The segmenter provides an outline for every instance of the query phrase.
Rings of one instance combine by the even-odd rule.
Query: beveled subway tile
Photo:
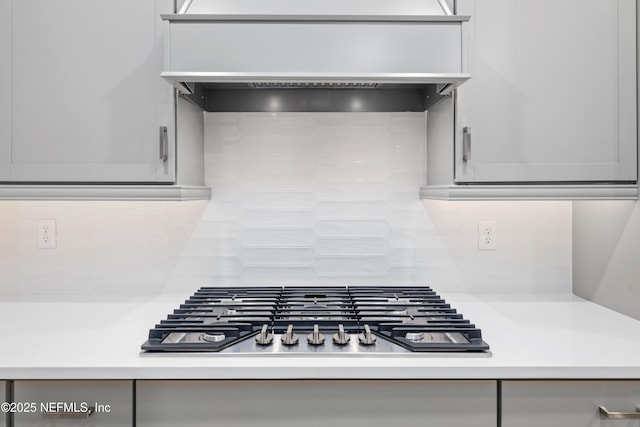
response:
[[[226,201],[235,201],[239,198],[243,191],[242,187],[239,183],[235,182],[211,182],[205,181],[207,186],[211,187],[211,199],[214,203]]]
[[[382,256],[386,255],[390,248],[389,244],[385,238],[324,238],[320,237],[314,242],[312,247],[319,255],[328,256],[326,255],[341,256]]]
[[[386,200],[391,197],[391,188],[388,182],[381,181],[375,182],[364,182],[360,181],[352,182],[337,181],[331,182],[321,182],[314,190],[316,197],[319,201],[324,200],[331,201],[335,200],[348,201],[357,201]]]
[[[279,135],[298,135],[305,136],[311,134],[315,129],[315,124],[312,116],[295,116],[293,115],[283,116],[276,114],[270,115],[251,116],[247,115],[243,116],[239,124],[240,131],[245,135],[256,136]]]
[[[205,120],[204,118],[205,127],[213,127],[222,124],[235,124],[239,123],[243,115],[242,113],[209,113],[205,115]]]
[[[299,210],[312,208],[316,203],[315,198],[312,192],[275,191],[267,191],[263,192],[255,191],[249,191],[241,194],[239,199],[243,206],[249,209],[295,209]]]
[[[205,162],[205,183],[210,186],[215,183],[220,182],[225,182],[236,183],[238,180],[238,166],[236,162],[220,162],[217,161],[213,162]]]
[[[426,174],[423,169],[417,172],[402,172],[392,171],[389,181],[390,186],[394,192],[400,192],[413,193],[416,189],[426,185]]]
[[[302,228],[300,229],[244,229],[240,234],[239,239],[244,247],[309,247],[316,239],[317,235],[313,230]]]
[[[296,154],[303,153],[315,153],[317,142],[314,133],[300,135],[277,135],[269,134],[265,136],[259,135],[243,136],[238,142],[238,151],[244,155],[259,153],[259,154],[270,153]]]
[[[315,222],[315,218],[310,210],[246,210],[240,220],[244,227],[251,228],[311,228]]]
[[[217,145],[235,145],[239,142],[243,135],[237,125],[214,125],[216,126],[207,127],[205,135],[205,147],[214,147]]]
[[[375,285],[389,285],[385,274],[355,275],[357,274],[341,275],[336,274],[326,275],[319,274],[314,284],[320,286],[345,286],[366,285],[370,286]]]
[[[334,166],[349,167],[354,164],[367,164],[386,165],[387,168],[392,162],[392,154],[389,150],[385,151],[381,151],[364,149],[361,147],[341,147],[341,149],[326,153],[318,153],[317,158],[317,164],[321,166]]]
[[[401,134],[391,136],[391,151],[395,153],[412,153],[423,156],[426,152],[427,143],[425,136],[409,134]]]
[[[316,206],[314,210],[315,216],[320,219],[384,219],[390,212],[390,205],[384,201],[377,202],[373,201],[352,202],[346,201],[320,201]]]
[[[240,178],[246,191],[263,191],[267,192],[271,191],[280,192],[312,192],[315,185],[315,179],[311,174],[307,173],[294,174],[276,173],[268,173],[264,172],[259,174],[251,170],[242,170]]]
[[[329,147],[339,150],[341,146],[348,147],[358,146],[367,149],[377,150],[390,149],[391,145],[391,135],[387,128],[382,126],[375,127],[346,127],[324,128],[318,128],[315,133],[318,143],[318,150],[326,151],[321,147]]]
[[[230,150],[215,152],[204,152],[204,161],[205,167],[214,168],[218,168],[238,165],[239,155],[235,150]],[[232,147],[236,147],[234,144]]]
[[[334,275],[383,275],[387,273],[390,267],[385,257],[346,257],[342,256],[337,258],[325,257],[318,257],[313,266],[314,270],[321,276]]]
[[[425,113],[402,113],[398,115],[391,115],[389,126],[390,132],[394,134],[408,134],[406,133],[424,135],[426,139],[427,122]]]
[[[425,164],[427,159],[423,156],[418,155],[414,152],[394,152],[389,162],[391,171],[394,173],[401,172],[408,172],[419,173],[424,170],[426,170]]]
[[[316,254],[310,248],[244,248],[240,254],[240,258],[248,267],[263,266],[285,266],[300,267],[311,266],[316,258]]]
[[[385,237],[389,231],[389,226],[385,221],[365,220],[322,220],[317,222],[314,229],[320,237]]]
[[[234,257],[239,255],[242,249],[242,246],[238,240],[223,238],[192,238],[187,244],[182,253],[185,256],[230,257]]]
[[[205,162],[215,159],[219,155],[237,155],[238,151],[238,146],[236,142],[230,143],[226,142],[222,143],[217,142],[213,143],[205,141],[204,150],[204,158]]]
[[[314,114],[315,122],[318,127],[356,127],[387,126],[391,116],[387,113],[360,113],[354,112],[352,113],[326,113]]]
[[[241,273],[240,277],[245,284],[257,284],[262,285],[266,284],[283,285],[299,285],[312,284],[316,276],[315,271],[310,267],[248,267]]]
[[[313,173],[316,163],[315,155],[307,153],[254,153],[241,156],[238,161],[239,168],[243,171],[249,171],[253,174],[298,174]]]
[[[389,167],[387,162],[375,163],[364,163],[352,162],[348,165],[317,165],[317,177],[320,182],[386,182],[391,174]]]

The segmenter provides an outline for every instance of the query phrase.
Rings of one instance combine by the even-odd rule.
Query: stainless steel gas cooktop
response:
[[[237,287],[229,288],[203,287],[164,320],[149,331],[149,338],[142,346],[143,352],[180,353],[208,352],[239,355],[261,354],[372,355],[394,355],[416,353],[487,355],[489,347],[482,339],[481,331],[467,320],[427,286],[397,287],[372,286],[334,287]]]

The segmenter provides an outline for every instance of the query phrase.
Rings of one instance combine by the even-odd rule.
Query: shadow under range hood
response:
[[[329,111],[424,111],[471,77],[463,72],[463,27],[470,17],[453,15],[443,0],[187,0],[178,13],[164,15],[166,36],[165,67],[162,76],[173,84],[186,97],[206,111],[265,112],[298,111],[320,112]]]

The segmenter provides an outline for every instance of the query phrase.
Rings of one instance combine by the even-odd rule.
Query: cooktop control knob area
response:
[[[345,333],[343,324],[339,324],[338,327],[338,332],[333,335],[333,342],[338,345],[345,345],[350,341],[350,337],[349,335]]]
[[[309,344],[314,345],[321,345],[324,343],[325,339],[324,335],[319,333],[319,328],[318,324],[314,324],[314,327],[313,332],[308,335],[307,340]]]
[[[261,331],[255,338],[256,343],[260,345],[268,345],[272,343],[273,341],[273,334],[268,332],[268,324],[264,324]]]
[[[293,332],[293,325],[289,323],[286,333],[282,335],[281,340],[282,344],[289,346],[290,346],[294,345],[298,343],[299,339],[298,335]]]
[[[364,333],[359,334],[358,338],[359,338],[360,343],[363,345],[374,345],[377,339],[376,336],[372,334],[370,328],[368,324],[364,324]]]

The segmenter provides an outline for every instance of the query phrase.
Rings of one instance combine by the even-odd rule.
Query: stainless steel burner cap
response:
[[[416,342],[422,341],[424,337],[424,333],[420,332],[408,332],[407,334],[406,332],[405,338],[408,340]]]
[[[212,342],[219,342],[223,341],[226,337],[224,333],[217,333],[211,334],[207,333],[203,333],[200,337],[203,341]]]

